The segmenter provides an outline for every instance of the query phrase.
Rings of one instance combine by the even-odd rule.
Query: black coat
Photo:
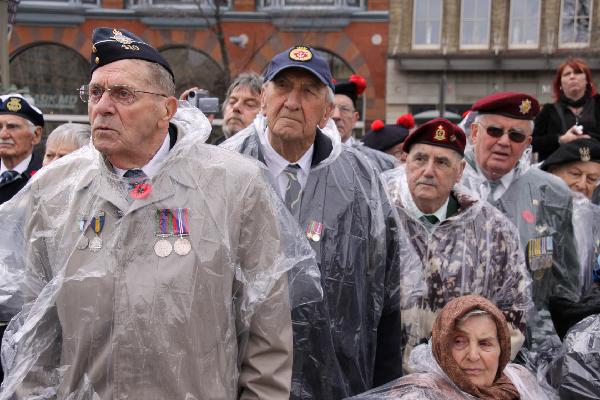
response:
[[[600,140],[600,95],[595,95],[589,103],[585,105],[581,114],[578,118],[571,112],[569,108],[559,103],[549,103],[544,105],[535,120],[532,143],[533,151],[538,153],[539,156],[538,161],[543,161],[559,147],[558,137],[562,135],[570,128],[577,123],[584,126],[582,130],[594,138]],[[564,127],[559,114],[556,108],[557,106],[561,108],[564,118]]]
[[[42,161],[39,156],[34,153],[30,162],[26,170],[21,174],[17,178],[11,182],[6,184],[0,184],[0,204],[1,204],[9,200],[24,187],[33,174],[42,167]]]

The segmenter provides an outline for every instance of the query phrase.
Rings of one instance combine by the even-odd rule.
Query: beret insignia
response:
[[[313,55],[309,48],[302,46],[297,46],[299,47],[294,47],[289,53],[289,58],[295,61],[308,61],[312,59]]]
[[[525,115],[530,111],[531,107],[531,101],[528,99],[526,99],[522,101],[519,107],[519,112],[520,110],[521,114]]]
[[[589,147],[585,146],[587,147],[583,147],[579,148],[579,152],[580,158],[582,162],[588,162],[591,160],[591,156]]]
[[[445,131],[443,126],[441,125],[440,124],[435,132],[434,139],[434,140],[443,141],[447,140],[446,139],[446,131]]]
[[[113,36],[110,37],[121,44],[129,44],[133,43],[133,39],[127,37],[122,34],[122,32],[116,29],[113,29]]]
[[[11,98],[7,104],[6,106],[9,111],[16,112],[20,111],[22,107],[21,103],[21,99],[17,98]]]

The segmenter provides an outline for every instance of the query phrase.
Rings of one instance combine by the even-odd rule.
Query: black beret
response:
[[[119,60],[128,59],[138,59],[156,63],[167,69],[174,81],[174,75],[168,63],[160,54],[157,50],[132,33],[124,29],[119,29],[102,27],[95,29],[92,35],[92,50],[90,62],[91,66],[90,75],[97,68]]]
[[[42,111],[28,102],[24,97],[18,94],[9,94],[0,96],[0,114],[9,115],[16,115],[31,121],[36,126],[44,126],[44,120]]]
[[[525,93],[509,92],[498,92],[484,97],[476,102],[470,110],[476,111],[480,114],[493,114],[500,115],[516,119],[529,120],[533,120],[540,110],[539,102],[533,97]]]
[[[371,130],[368,131],[363,138],[362,141],[366,146],[380,151],[385,151],[404,141],[409,134],[409,130],[405,127],[397,124],[386,124],[381,120],[375,120],[371,125]]]
[[[466,143],[466,137],[462,129],[450,121],[444,118],[436,118],[419,126],[404,142],[403,147],[403,151],[408,153],[412,145],[419,143],[429,144],[434,146],[445,147],[456,151],[463,156]]]
[[[561,145],[544,161],[540,167],[543,171],[548,171],[551,167],[578,161],[588,162],[590,161],[600,163],[600,142],[594,139],[578,139]]]
[[[349,77],[348,81],[335,82],[335,86],[334,93],[337,94],[345,95],[350,98],[355,106],[358,97],[363,93],[366,88],[366,80],[359,75],[354,74]]]

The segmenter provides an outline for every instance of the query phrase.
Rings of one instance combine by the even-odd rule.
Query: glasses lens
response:
[[[493,137],[496,138],[500,138],[504,133],[503,129],[496,127],[487,127],[487,129],[486,130],[488,135]]]
[[[129,88],[125,86],[115,85],[110,88],[109,91],[110,96],[114,101],[125,104],[131,104],[135,98],[135,94],[134,90]]]
[[[516,131],[510,131],[508,132],[509,138],[510,140],[517,143],[521,143],[525,141],[526,137],[524,134]]]
[[[87,103],[89,99],[88,85],[83,85],[78,89],[79,95],[79,96],[82,101]]]

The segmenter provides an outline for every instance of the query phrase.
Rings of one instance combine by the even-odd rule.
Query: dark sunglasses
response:
[[[510,140],[516,143],[522,143],[527,139],[527,135],[517,131],[513,130],[509,130],[505,133],[507,133]],[[486,131],[489,136],[496,138],[501,138],[505,132],[502,128],[490,126],[486,127]]]

